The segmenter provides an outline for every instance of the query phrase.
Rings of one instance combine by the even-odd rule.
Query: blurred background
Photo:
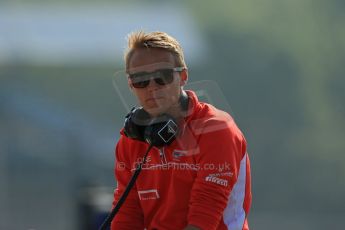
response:
[[[162,30],[176,37],[184,48],[191,83],[209,79],[215,82],[230,105],[232,114],[247,138],[252,167],[253,202],[249,221],[252,230],[284,229],[342,229],[344,225],[345,207],[345,81],[345,2],[341,0],[281,0],[203,1],[199,0],[181,1],[144,0],[140,1],[88,0],[81,1],[1,0],[0,5],[0,230],[55,230],[95,229],[111,206],[112,190],[117,186],[113,174],[114,148],[127,111],[114,87],[114,74],[123,69],[123,52],[126,45],[126,36],[129,32],[141,29],[148,31]]]

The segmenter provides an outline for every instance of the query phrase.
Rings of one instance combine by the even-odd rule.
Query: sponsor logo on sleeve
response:
[[[205,181],[210,182],[226,187],[228,186],[228,181],[224,179],[221,179],[217,177],[213,176],[207,176],[206,178],[205,176]]]

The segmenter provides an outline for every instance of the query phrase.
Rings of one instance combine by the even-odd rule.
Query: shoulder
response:
[[[226,159],[230,158],[237,161],[242,158],[246,151],[247,145],[245,138],[232,116],[224,111],[220,110],[209,104],[204,103],[203,107],[200,111],[199,118],[191,122],[194,122],[193,126],[194,132],[198,137],[198,145],[203,154],[200,155],[201,158],[207,155],[221,159]],[[219,154],[226,152],[230,153],[232,154]],[[231,158],[237,156],[233,159]]]
[[[241,132],[232,116],[228,113],[217,108],[210,104],[206,103],[200,103],[200,109],[194,117],[190,122],[190,125],[196,134],[198,135],[202,134],[217,133],[225,135],[234,135],[239,137],[243,136],[242,132]]]

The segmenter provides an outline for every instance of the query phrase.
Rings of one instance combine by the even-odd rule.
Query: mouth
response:
[[[162,97],[151,97],[147,99],[146,98],[146,102],[155,101],[165,99]]]
[[[146,99],[145,103],[147,107],[152,108],[157,108],[163,106],[164,102],[163,97],[151,97],[147,99]]]

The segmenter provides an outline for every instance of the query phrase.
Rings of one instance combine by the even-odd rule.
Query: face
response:
[[[150,79],[149,84],[143,88],[135,88],[130,79],[128,82],[130,88],[137,98],[141,106],[152,116],[156,116],[163,113],[173,113],[174,108],[178,107],[181,88],[187,81],[187,75],[186,70],[179,72],[173,72],[173,81],[164,85],[159,84],[153,79],[158,75],[153,72],[164,69],[171,69],[176,67],[174,56],[169,52],[165,50],[152,48],[150,49],[143,48],[135,50],[130,59],[128,65],[127,73],[132,74],[145,72],[148,73],[152,73],[153,76],[145,79]],[[138,78],[140,82],[140,74]]]

